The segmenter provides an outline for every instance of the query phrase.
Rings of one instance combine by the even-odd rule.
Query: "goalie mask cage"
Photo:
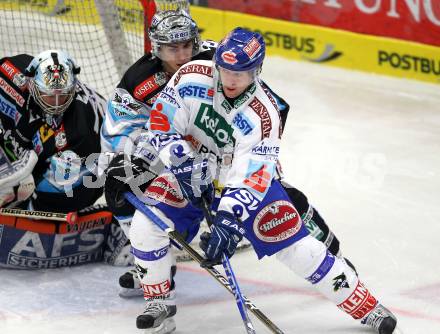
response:
[[[0,58],[25,53],[35,56],[42,51],[49,49],[59,49],[67,51],[81,68],[80,80],[86,83],[108,98],[127,68],[149,50],[149,43],[145,28],[149,23],[156,9],[156,5],[153,0],[84,0],[80,1],[72,0],[7,0],[0,2]],[[159,3],[175,3],[176,1],[164,1],[158,0],[158,8],[168,9]]]

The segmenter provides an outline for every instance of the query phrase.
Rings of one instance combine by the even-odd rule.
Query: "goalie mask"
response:
[[[165,62],[171,60],[161,51],[161,46],[166,45],[170,45],[179,43],[192,42],[189,46],[191,52],[189,57],[191,57],[199,53],[200,45],[200,38],[197,25],[185,10],[175,10],[171,11],[162,11],[155,14],[152,19],[151,25],[149,29],[149,36],[152,46],[152,54]]]
[[[32,60],[25,73],[29,78],[29,90],[36,103],[42,108],[43,113],[53,116],[61,116],[68,107],[74,98],[77,82],[76,75],[80,72],[80,68],[76,66],[72,58],[66,52],[55,50],[48,50],[41,53]]]

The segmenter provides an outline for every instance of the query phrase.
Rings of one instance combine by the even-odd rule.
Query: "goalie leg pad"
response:
[[[133,216],[114,216],[114,218],[118,221],[119,225],[126,236],[129,237],[129,233]]]
[[[0,188],[0,208],[7,206],[5,205],[11,202],[15,199],[15,193],[13,188],[11,187],[3,187],[5,188]]]

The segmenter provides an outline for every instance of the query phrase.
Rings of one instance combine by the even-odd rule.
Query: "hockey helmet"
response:
[[[201,43],[200,41],[200,37],[197,25],[185,10],[181,9],[181,10],[158,11],[153,17],[148,33],[152,46],[152,54],[160,59],[160,45],[167,44],[179,43],[189,41],[193,41],[193,56],[199,53]]]
[[[231,31],[220,43],[215,53],[215,61],[216,65],[231,71],[238,71],[236,72],[255,70],[258,74],[265,56],[265,43],[262,35],[239,27]]]
[[[35,57],[26,69],[25,73],[29,78],[29,90],[36,103],[41,107],[43,112],[54,116],[58,116],[63,114],[73,100],[77,83],[76,75],[80,73],[80,68],[76,66],[74,61],[66,52],[57,50],[46,50]]]

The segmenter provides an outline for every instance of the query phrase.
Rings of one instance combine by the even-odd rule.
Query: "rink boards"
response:
[[[367,35],[303,24],[272,19],[239,13],[209,9],[200,7],[192,7],[191,12],[202,31],[203,38],[218,41],[237,25],[262,33],[266,42],[268,54],[284,57],[288,59],[299,60],[339,67],[343,68],[418,80],[434,83],[440,83],[440,48],[401,40]]]

